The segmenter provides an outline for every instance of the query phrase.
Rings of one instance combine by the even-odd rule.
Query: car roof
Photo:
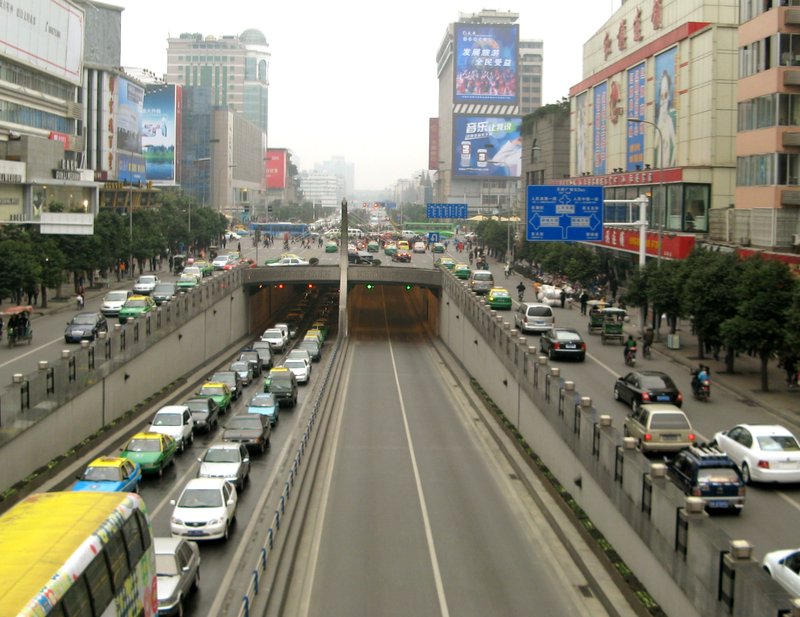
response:
[[[231,442],[220,442],[214,443],[209,445],[208,450],[215,449],[237,449],[237,451],[242,444]]]
[[[102,456],[93,460],[89,465],[91,467],[112,467],[117,468],[122,466],[122,464],[129,460],[121,457]]]
[[[161,433],[143,431],[135,434],[130,439],[152,439],[161,440],[168,436]]]
[[[219,387],[228,386],[224,382],[210,381],[211,382],[207,382],[203,383],[201,387]]]
[[[183,490],[184,491],[190,488],[196,489],[211,488],[218,488],[227,483],[226,479],[220,478],[193,478],[188,481]]]
[[[132,295],[127,299],[130,300],[146,300],[150,298],[150,296],[140,295]]]
[[[176,538],[165,536],[154,536],[153,540],[155,552],[158,554],[171,554],[175,553],[180,544],[186,541],[182,538]]]
[[[784,426],[775,424],[738,424],[737,426],[744,428],[751,432],[752,434],[757,436],[764,435],[789,435],[793,436],[792,432]]]
[[[678,413],[684,415],[685,414],[681,409],[674,405],[666,403],[643,403],[641,407],[652,413]]]
[[[578,330],[574,328],[564,327],[555,327],[552,331],[559,332],[568,332],[580,335],[580,334]]]
[[[186,405],[168,405],[170,406],[165,406],[159,409],[155,414],[164,413],[181,413],[187,409]]]

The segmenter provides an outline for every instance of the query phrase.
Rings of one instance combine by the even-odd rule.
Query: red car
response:
[[[404,250],[398,250],[392,257],[392,261],[410,263],[412,258],[411,252]]]

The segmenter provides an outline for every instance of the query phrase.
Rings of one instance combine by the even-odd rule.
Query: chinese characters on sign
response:
[[[526,236],[527,241],[601,241],[603,237],[603,187],[549,186],[528,186],[526,219],[527,223]]]
[[[641,63],[628,71],[628,80],[627,117],[644,120],[645,116],[645,88],[646,78],[645,63]],[[626,171],[632,171],[641,170],[644,165],[644,136],[645,124],[640,122],[627,122],[627,144]]]

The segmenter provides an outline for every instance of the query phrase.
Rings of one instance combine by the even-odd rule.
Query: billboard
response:
[[[575,111],[576,115],[575,126],[575,175],[582,176],[587,170],[586,162],[587,158],[587,147],[586,143],[589,124],[588,119],[588,93],[584,92],[575,98]]]
[[[465,176],[519,177],[521,172],[522,158],[521,117],[454,116],[453,133],[453,160],[454,176]]]
[[[607,81],[593,88],[593,160],[592,173],[595,175],[605,175],[606,163],[607,133],[607,113],[608,109],[607,104],[608,99],[607,94]]]
[[[518,96],[517,74],[519,58],[519,27],[515,25],[485,25],[456,23],[455,28],[454,90],[454,103],[473,102],[491,102],[505,104],[516,104]]]
[[[428,170],[438,170],[440,157],[439,156],[440,151],[439,136],[439,125],[438,118],[429,118],[429,155]]]
[[[85,16],[81,9],[71,3],[54,0],[26,0],[22,2],[0,2],[0,13],[4,17],[0,22],[0,56],[4,56],[75,85],[80,85],[82,80],[82,70]]]
[[[175,85],[164,85],[145,94],[142,113],[141,140],[145,163],[145,171],[147,180],[159,184],[174,184],[176,179],[177,115],[178,108],[177,99],[177,89]]]
[[[267,189],[286,189],[287,165],[287,152],[283,149],[268,149],[266,159],[266,185]]]
[[[675,94],[676,90],[675,71],[677,56],[677,46],[655,57],[656,98],[655,103],[655,123],[659,130],[657,133],[659,137],[655,146],[655,163],[657,168],[674,167],[676,163],[677,133],[676,128],[677,115]]]
[[[627,71],[627,112],[626,117],[641,120],[645,120],[645,89],[646,79],[645,62]],[[644,139],[645,123],[627,122],[626,161],[626,171],[636,171],[644,168]]]
[[[116,101],[114,108],[114,120],[116,131],[116,153],[117,157],[116,178],[121,181],[127,181],[134,184],[145,182],[145,162],[142,153],[142,135],[141,131],[145,89],[123,78],[116,76],[110,76],[111,90]]]

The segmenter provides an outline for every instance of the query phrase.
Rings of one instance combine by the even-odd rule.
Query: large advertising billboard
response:
[[[588,92],[584,92],[575,98],[575,111],[576,115],[575,126],[575,175],[582,176],[587,170],[587,134],[589,129],[588,106]]]
[[[655,123],[659,130],[657,133],[659,138],[655,143],[655,162],[657,168],[666,168],[675,166],[676,162],[677,134],[677,101],[675,97],[676,87],[676,76],[677,46],[655,57],[656,98],[655,103]]]
[[[286,150],[280,149],[268,149],[266,159],[266,185],[268,189],[282,189],[286,188],[287,167],[287,155]]]
[[[453,137],[453,166],[455,176],[475,176],[520,177],[522,158],[521,117],[455,116],[454,120]]]
[[[55,77],[77,85],[81,85],[85,18],[83,11],[73,4],[56,0],[26,0],[22,2],[0,1],[0,14],[4,17],[0,21],[0,56],[5,56]]]
[[[593,164],[592,173],[595,175],[605,175],[606,163],[607,133],[608,102],[607,89],[607,81],[594,88],[593,93]]]
[[[176,179],[177,119],[177,89],[175,85],[164,85],[145,94],[142,115],[141,135],[142,149],[144,155],[146,175],[147,180],[159,184],[174,184]]]
[[[145,89],[123,78],[116,76],[112,76],[110,81],[116,101],[114,115],[116,130],[116,139],[117,161],[116,176],[118,180],[136,184],[145,182],[145,162],[142,153],[142,135],[141,131]]]
[[[517,74],[519,54],[519,29],[517,25],[493,25],[463,24],[457,23],[455,29],[454,102],[490,102],[506,104],[513,104],[517,102],[518,93]]]
[[[646,106],[645,95],[646,74],[644,62],[628,70],[627,75],[627,112],[626,117],[645,121],[645,110]],[[644,133],[646,126],[643,122],[627,122],[626,163],[626,171],[636,171],[644,168]]]

